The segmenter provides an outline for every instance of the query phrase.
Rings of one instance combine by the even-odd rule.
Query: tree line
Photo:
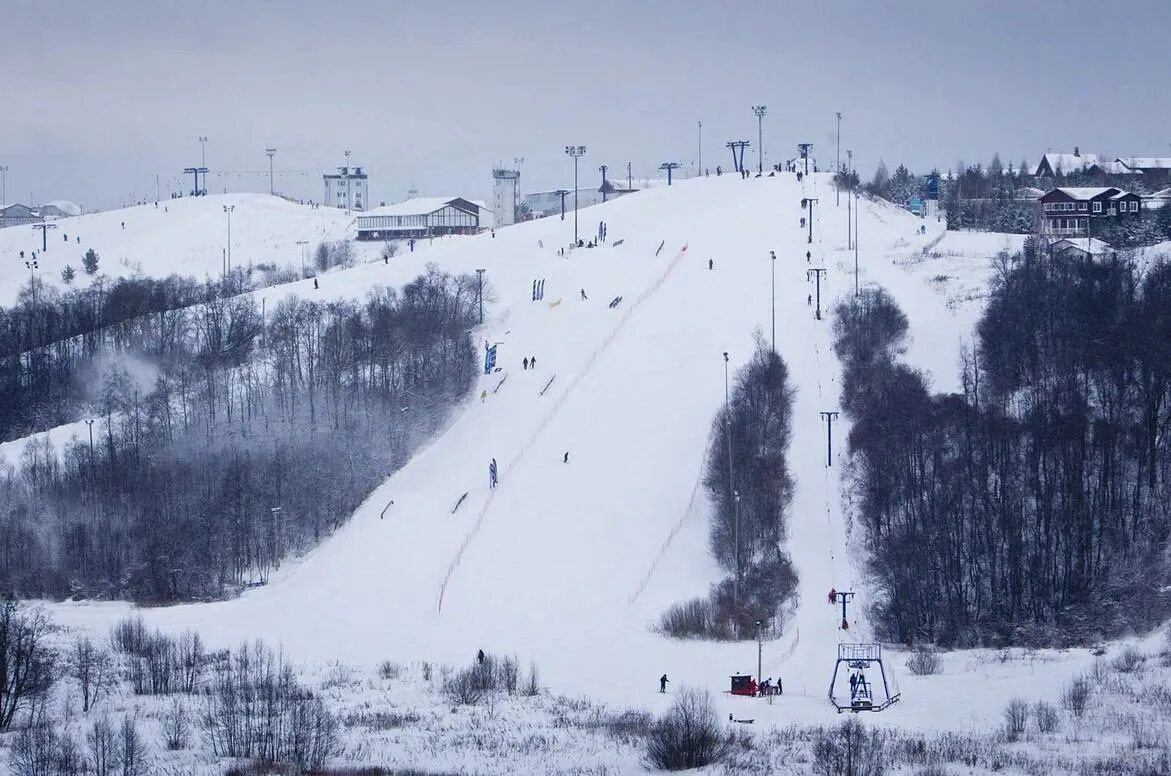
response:
[[[729,576],[715,585],[707,597],[678,604],[663,615],[659,629],[673,636],[715,638],[755,637],[755,621],[773,622],[795,590],[797,580],[789,556],[781,549],[785,538],[785,514],[792,499],[793,485],[786,460],[791,436],[793,392],[784,360],[757,335],[752,359],[737,373],[725,407],[719,410],[713,422],[703,482],[713,507],[709,544],[712,555]]]
[[[931,395],[923,375],[899,361],[907,330],[906,317],[882,289],[869,290],[838,308],[835,348],[844,365],[843,407],[854,423],[849,440],[861,522],[880,599],[874,615],[882,637],[903,642],[930,641],[951,645],[1083,642],[1160,622],[1170,608],[1166,585],[1171,466],[1171,265],[1162,262],[1143,272],[1127,259],[1102,264],[1050,262],[1039,242],[1030,240],[1019,255],[1003,255],[974,347],[961,356],[962,392]]]
[[[81,403],[93,415],[87,433],[57,450],[42,442],[30,442],[19,460],[0,467],[0,587],[26,595],[112,597],[155,602],[223,597],[249,584],[263,583],[286,555],[303,552],[341,525],[363,500],[428,437],[471,386],[476,366],[470,332],[475,323],[476,278],[450,275],[432,268],[400,290],[374,288],[364,301],[315,302],[290,296],[263,315],[253,297],[212,294],[192,306],[151,312],[16,356],[22,363],[50,361],[46,374],[89,383]],[[47,400],[47,414],[67,414],[56,402]]]

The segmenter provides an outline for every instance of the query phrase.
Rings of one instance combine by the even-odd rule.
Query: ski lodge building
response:
[[[486,204],[457,197],[417,197],[398,203],[373,209],[357,217],[357,240],[380,240],[433,237],[459,234],[470,235],[492,226],[491,212],[487,209]]]
[[[1092,231],[1092,220],[1139,217],[1142,211],[1142,197],[1136,193],[1126,192],[1114,187],[1058,187],[1040,197],[1042,235],[1067,237],[1088,236]]]

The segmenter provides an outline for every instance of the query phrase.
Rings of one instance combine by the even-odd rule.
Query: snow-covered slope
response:
[[[318,242],[343,238],[353,218],[339,210],[298,205],[276,197],[259,194],[232,194],[180,199],[58,220],[45,237],[30,225],[0,229],[0,305],[11,305],[31,276],[19,252],[29,259],[37,252],[37,277],[46,284],[64,287],[60,272],[70,264],[77,274],[74,286],[89,283],[82,266],[82,256],[91,248],[100,255],[99,273],[111,277],[142,275],[160,277],[175,273],[201,278],[220,275],[228,245],[228,216],[223,207],[231,206],[231,259],[233,268],[266,262],[299,268],[302,255],[301,239],[307,241],[307,262]]]
[[[657,188],[580,212],[583,237],[607,222],[609,245],[557,253],[573,236],[573,217],[544,219],[472,238],[438,241],[427,250],[324,275],[317,291],[308,280],[256,292],[271,300],[293,293],[313,298],[360,297],[373,285],[405,283],[432,260],[451,273],[484,268],[494,297],[479,338],[499,345],[500,372],[484,376],[447,431],[377,490],[342,530],[267,585],[233,601],[143,611],[149,623],[172,630],[196,626],[212,644],[230,645],[257,635],[279,643],[296,660],[372,663],[386,658],[464,663],[480,648],[533,658],[556,691],[645,706],[667,702],[653,691],[665,671],[673,682],[726,690],[728,674],[756,669],[757,645],[681,643],[659,638],[650,627],[667,605],[705,592],[720,575],[706,552],[709,508],[698,481],[713,416],[724,399],[724,350],[733,373],[752,353],[754,329],[770,337],[770,251],[776,251],[776,341],[796,386],[791,463],[796,493],[788,519],[789,547],[800,581],[800,602],[780,637],[763,645],[763,675],[784,677],[786,699],[754,711],[758,717],[779,722],[831,717],[824,692],[841,632],[825,594],[832,587],[860,591],[849,641],[866,637],[866,587],[856,565],[861,548],[849,548],[840,486],[847,421],[834,425],[835,467],[825,467],[826,432],[819,411],[838,409],[839,368],[831,350],[832,316],[814,320],[806,269],[823,265],[822,306],[853,290],[854,251],[846,251],[846,203],[835,209],[827,175],[784,176],[746,180],[725,175]],[[966,338],[941,294],[893,259],[936,238],[918,234],[920,220],[895,207],[864,201],[860,222],[862,283],[879,282],[893,291],[912,322],[913,341],[907,360],[932,374],[938,388],[954,387],[957,347]],[[967,721],[975,712],[950,703],[956,684],[927,686],[903,677],[904,701],[886,717],[931,726]],[[54,607],[61,620],[104,630],[125,605],[82,603]],[[802,197],[820,197],[811,246],[799,224]],[[500,466],[500,486],[490,491],[486,468],[494,457]],[[1057,660],[1036,672],[1063,676],[1071,668]],[[531,301],[533,279],[546,279],[544,300]],[[985,682],[967,689],[1004,700]],[[522,357],[536,357],[536,369],[521,369]],[[752,700],[724,698],[729,710]]]

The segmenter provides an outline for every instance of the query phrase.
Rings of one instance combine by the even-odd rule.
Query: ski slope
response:
[[[20,288],[28,285],[31,273],[24,263],[37,253],[36,277],[46,285],[66,289],[60,273],[69,264],[77,274],[72,286],[83,286],[90,281],[83,268],[82,257],[91,248],[99,254],[98,274],[113,278],[140,275],[160,277],[176,273],[201,279],[218,277],[223,271],[228,245],[228,215],[223,208],[231,206],[231,260],[233,268],[266,263],[299,268],[302,254],[298,241],[306,240],[306,263],[312,262],[312,251],[321,241],[343,239],[354,218],[337,209],[312,208],[264,194],[229,194],[171,200],[57,220],[44,237],[30,225],[0,228],[0,305],[9,306],[16,301]]]
[[[573,237],[573,216],[534,221],[471,238],[439,240],[425,250],[324,275],[317,291],[307,280],[255,292],[270,302],[293,293],[310,298],[362,297],[372,286],[406,283],[432,261],[449,273],[485,269],[492,299],[478,339],[498,344],[498,373],[483,376],[446,431],[377,489],[342,529],[307,556],[284,566],[269,584],[232,601],[142,610],[149,624],[171,630],[196,627],[211,644],[229,646],[258,636],[280,644],[295,661],[375,664],[383,659],[467,663],[480,648],[535,660],[547,685],[557,693],[588,695],[608,703],[660,707],[670,699],[655,692],[662,672],[674,683],[726,690],[730,673],[756,672],[757,644],[681,643],[657,636],[651,626],[669,605],[704,593],[721,576],[706,549],[710,507],[698,482],[713,417],[724,400],[724,351],[733,375],[752,355],[754,331],[770,337],[772,251],[776,251],[776,344],[796,388],[789,459],[795,487],[786,544],[799,578],[799,600],[779,637],[763,645],[763,676],[783,677],[786,695],[774,704],[720,695],[723,710],[777,723],[833,718],[825,694],[838,640],[839,612],[825,601],[830,587],[859,591],[848,640],[867,639],[867,590],[850,537],[840,481],[849,426],[844,415],[834,426],[834,467],[826,468],[826,429],[818,412],[838,409],[840,370],[832,351],[832,306],[853,290],[854,253],[846,249],[846,202],[835,208],[828,175],[747,179],[729,176],[683,181],[580,211],[580,232],[587,240],[602,219],[608,224],[609,244],[557,254]],[[906,359],[932,375],[937,390],[954,389],[958,348],[968,337],[942,295],[892,257],[926,246],[940,233],[917,234],[921,220],[887,204],[863,202],[859,225],[861,281],[890,288],[909,317],[913,338]],[[881,721],[930,727],[966,724],[977,714],[997,715],[1016,679],[982,680],[958,661],[953,683],[899,677],[905,699]],[[53,607],[59,621],[103,631],[129,608],[125,604],[67,603]],[[806,270],[825,266],[822,287],[823,321],[814,319]],[[1031,668],[1051,688],[1083,657]],[[802,197],[818,197],[811,245],[799,223]],[[500,485],[490,490],[486,469],[494,457],[499,464]],[[531,300],[532,281],[546,279],[544,300]],[[974,703],[956,708],[955,692],[967,692]],[[535,369],[521,369],[522,357],[536,357]],[[379,246],[359,248],[370,259]]]

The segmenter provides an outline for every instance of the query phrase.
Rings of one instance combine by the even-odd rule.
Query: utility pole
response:
[[[847,222],[848,232],[847,249],[853,248],[852,229],[852,217],[851,206],[853,194],[852,155],[852,150],[847,150],[848,162],[846,173],[848,177],[849,185],[847,201],[848,205],[848,215]]]
[[[561,220],[564,221],[565,217],[565,198],[569,191],[562,189],[560,189],[555,192],[560,198],[561,212]]]
[[[833,423],[839,416],[839,411],[821,411],[820,414],[827,424],[827,467],[832,467],[832,429]]]
[[[277,150],[275,147],[266,147],[266,155],[268,156],[270,165],[270,195],[274,194],[273,162],[274,156]]]
[[[835,172],[838,176],[842,173],[840,162],[840,128],[842,113],[839,111],[835,113],[837,122],[836,133],[836,145]],[[840,187],[835,185],[835,197],[836,199],[835,206],[840,206]]]
[[[50,223],[42,222],[43,223],[32,224],[34,230],[40,230],[42,233],[42,252],[47,252],[47,230],[56,229],[58,225]]]
[[[808,209],[808,217],[807,221],[808,231],[808,243],[812,243],[813,203],[820,201],[818,198],[804,198],[804,202]]]
[[[775,251],[770,250],[771,282],[771,316],[772,348],[774,354],[776,353],[775,340],[775,268],[776,256]]]
[[[598,168],[602,175],[602,180],[601,191],[603,195],[603,202],[607,202],[607,180],[606,175],[608,170],[608,166],[603,164]]]
[[[234,210],[235,205],[224,205],[223,209],[227,217],[227,236],[226,259],[226,269],[225,274],[226,276],[230,275],[230,261],[231,239],[231,214]]]
[[[93,429],[94,419],[86,419],[85,422],[88,427],[89,435],[89,461],[92,473],[94,465],[94,452]]]
[[[858,279],[859,251],[859,240],[858,229],[860,204],[858,191],[854,190],[854,247],[855,277],[855,293],[857,297],[860,293]]]
[[[198,183],[198,173],[196,176],[196,195],[206,195],[207,191],[206,186],[206,175],[207,171],[206,164],[206,143],[208,140],[208,136],[199,136],[198,139],[201,145],[201,161],[200,170],[203,174],[204,178],[203,188],[201,190]]]
[[[701,177],[703,175],[702,160],[702,121],[698,121],[698,143],[697,166],[697,177]]]
[[[583,145],[566,145],[565,151],[574,161],[574,239],[573,243],[575,247],[579,241],[578,232],[578,164],[579,158],[585,154],[587,148]]]
[[[812,277],[816,282],[816,305],[815,318],[821,321],[820,292],[820,279],[826,272],[826,268],[807,268],[807,283]]]
[[[664,162],[659,167],[660,170],[666,169],[668,177],[668,185],[672,185],[672,171],[680,166],[680,164],[676,162]]]
[[[762,123],[763,118],[767,110],[767,106],[760,105],[751,107],[758,120],[758,174],[763,176],[763,146]]]
[[[483,275],[486,271],[486,268],[477,268],[476,271],[478,278],[478,295],[479,317],[479,323],[483,324],[483,296],[482,292],[483,284]]]
[[[30,288],[34,306],[36,303],[36,285],[34,272],[38,269],[38,263],[36,259],[25,260],[25,266],[29,269],[30,275]]]
[[[809,173],[809,158],[813,143],[798,143],[799,157],[804,160],[804,174],[806,177]]]
[[[6,174],[9,168],[6,164],[5,166],[0,166],[0,208],[6,207],[7,204],[6,199]]]

